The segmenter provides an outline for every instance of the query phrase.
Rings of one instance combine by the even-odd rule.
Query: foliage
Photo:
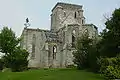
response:
[[[27,68],[28,62],[27,60],[28,56],[28,52],[26,50],[22,49],[18,46],[20,42],[20,39],[16,37],[14,32],[10,29],[8,27],[4,27],[1,31],[0,36],[0,52],[5,53],[5,54],[3,58],[4,64],[6,68],[11,68],[12,71],[22,71]]]
[[[19,47],[18,46],[10,56],[8,53],[7,57],[5,54],[4,59],[5,64],[9,69],[10,67],[13,72],[16,71],[22,71],[27,69],[28,64],[28,60],[27,59],[29,54],[28,53],[26,50],[22,49]]]
[[[88,61],[89,69],[94,72],[98,72],[98,71],[100,67],[98,63],[97,64],[97,60],[99,56],[98,50],[96,45],[98,44],[93,44],[89,49],[88,57]]]
[[[83,35],[80,39],[79,37],[76,44],[76,51],[73,52],[74,60],[73,60],[76,65],[77,65],[78,69],[81,69],[88,68],[89,64],[88,63],[88,57],[90,50],[89,50],[92,44],[92,39],[89,38],[88,34],[85,34],[87,35]]]
[[[101,61],[100,65],[101,65],[100,71],[105,78],[105,79],[109,80],[114,79],[119,79],[120,77],[120,66],[119,68],[120,62],[120,57],[116,57],[112,58],[101,58],[101,59],[100,63]]]
[[[7,27],[3,27],[2,31],[1,29],[0,38],[0,52],[7,54],[10,53],[8,54],[12,53],[12,52],[17,45],[18,45],[19,41],[19,40],[15,35],[15,34],[12,30]]]
[[[106,80],[107,80],[120,79],[120,68],[118,66],[112,67],[114,66],[107,66],[106,70],[105,70],[103,75],[104,75]]]
[[[2,70],[4,66],[4,63],[2,59],[0,59],[0,70]]]
[[[113,13],[111,18],[110,16],[109,20],[108,18],[105,24],[106,26],[106,30],[105,28],[101,34],[102,40],[100,41],[100,45],[99,49],[101,57],[102,56],[111,57],[115,57],[119,52],[120,54],[120,8],[118,9],[116,9]]]
[[[77,51],[73,52],[74,60],[73,60],[76,65],[77,65],[78,69],[84,69],[88,68],[89,70],[94,72],[98,72],[99,68],[99,65],[97,63],[97,59],[99,56],[97,46],[97,41],[98,40],[89,38],[88,33],[87,33],[80,38],[78,38],[76,45],[76,50]]]

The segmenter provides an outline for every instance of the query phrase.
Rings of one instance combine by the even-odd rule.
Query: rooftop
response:
[[[82,8],[82,5],[73,4],[67,3],[59,2],[53,7],[52,11],[58,6],[72,6],[78,8]]]

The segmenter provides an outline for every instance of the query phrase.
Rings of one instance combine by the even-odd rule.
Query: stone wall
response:
[[[97,38],[98,36],[98,31],[96,26],[92,24],[85,24],[85,19],[83,13],[82,7],[81,5],[69,4],[63,3],[59,3],[52,9],[51,20],[51,30],[44,30],[38,29],[24,28],[23,32],[21,36],[23,39],[21,43],[21,47],[27,50],[30,54],[28,58],[29,60],[29,67],[33,67],[50,68],[63,68],[69,65],[74,65],[73,61],[74,57],[73,58],[72,52],[75,51],[75,41],[76,41],[78,37],[80,37],[85,34],[86,30],[89,34],[89,37],[92,38]],[[54,46],[56,46],[56,52],[53,51]]]

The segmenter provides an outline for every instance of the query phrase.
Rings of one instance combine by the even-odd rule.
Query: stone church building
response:
[[[64,67],[75,64],[73,62],[73,57],[72,53],[75,49],[75,42],[77,38],[83,35],[87,32],[89,33],[89,37],[92,38],[94,38],[98,36],[98,31],[96,26],[92,24],[86,24],[85,22],[85,18],[83,14],[83,12],[82,5],[78,5],[74,4],[64,3],[58,2],[52,10],[51,19],[51,29],[49,30],[44,30],[37,28],[38,29],[34,29],[27,27],[25,27],[22,33],[21,37],[23,38],[21,43],[21,47],[27,50],[30,54],[28,60],[29,58],[29,67],[34,67],[49,68],[51,67],[54,68]]]

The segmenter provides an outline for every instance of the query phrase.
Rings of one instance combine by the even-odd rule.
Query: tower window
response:
[[[77,16],[76,12],[75,11],[74,18],[78,17]]]
[[[84,20],[82,20],[82,24],[84,24]]]

